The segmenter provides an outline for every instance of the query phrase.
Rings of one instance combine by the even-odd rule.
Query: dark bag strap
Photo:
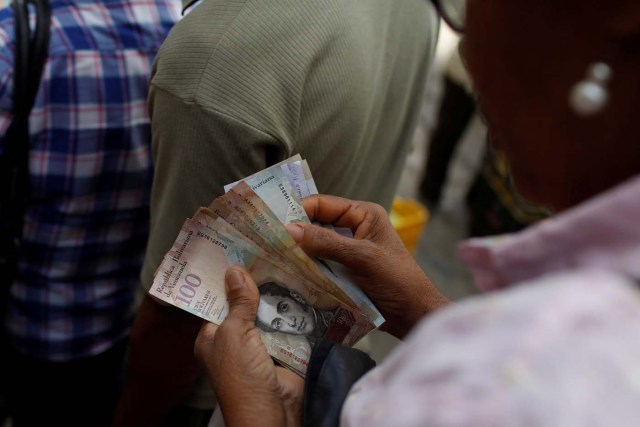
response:
[[[39,86],[43,69],[48,53],[51,14],[48,0],[13,0],[12,7],[15,17],[15,54],[13,92],[13,119],[4,137],[0,154],[0,230],[0,364],[6,364],[7,344],[4,322],[8,293],[16,275],[18,255],[20,251],[25,212],[29,196],[30,179],[29,170],[29,116],[34,103]],[[36,27],[32,36],[29,23],[29,4],[33,4],[36,15]],[[0,386],[5,386],[0,379]]]
[[[321,341],[315,347],[311,356],[305,379],[303,422],[303,427],[338,427],[342,407],[351,388],[356,381],[377,364],[365,353],[359,350],[345,347],[329,341]]]
[[[13,95],[13,120],[4,138],[3,145],[4,150],[0,156],[0,177],[4,184],[0,193],[0,217],[2,221],[0,233],[0,270],[3,275],[2,282],[9,284],[13,281],[17,256],[20,249],[25,211],[30,193],[29,164],[29,115],[33,107],[40,83],[42,73],[48,54],[51,12],[48,0],[14,0],[11,6],[15,16],[15,53]],[[32,35],[29,23],[29,5],[33,5],[36,21],[35,29]]]

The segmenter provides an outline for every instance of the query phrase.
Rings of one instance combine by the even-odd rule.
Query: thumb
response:
[[[209,355],[212,354],[212,350],[214,345],[214,339],[217,332],[219,326],[213,323],[205,322],[202,326],[197,336],[194,347],[194,353],[197,359],[206,364],[206,360]]]
[[[259,293],[256,285],[254,281],[246,271],[240,268],[234,267],[227,269],[225,276],[225,286],[229,307],[229,312],[227,319],[249,324],[248,327],[253,327],[256,318],[259,302]]]
[[[287,226],[288,232],[299,245],[308,255],[336,261],[349,267],[360,261],[360,256],[363,249],[363,240],[357,240],[343,236],[332,230],[311,224],[291,224]]]

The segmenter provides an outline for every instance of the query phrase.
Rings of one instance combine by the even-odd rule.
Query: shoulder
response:
[[[289,145],[296,139],[303,96],[309,85],[323,92],[341,92],[340,87],[371,66],[372,59],[363,55],[363,47],[369,52],[379,51],[378,40],[385,43],[380,34],[394,33],[401,29],[406,40],[424,40],[423,25],[431,10],[422,0],[404,0],[397,10],[392,7],[397,2],[386,0],[367,2],[351,0],[242,0],[205,0],[176,25],[158,54],[152,78],[152,84],[188,102],[226,114],[257,128],[276,134]],[[429,55],[429,49],[422,49],[425,43],[421,42],[420,47],[410,54]],[[390,21],[393,28],[387,28]]]
[[[541,426],[553,426],[577,407],[586,413],[613,406],[626,417],[640,418],[640,409],[623,396],[637,393],[626,379],[629,372],[640,369],[640,297],[635,284],[626,278],[603,270],[549,275],[506,291],[470,299],[425,319],[411,335],[404,346],[368,376],[355,388],[343,414],[352,420],[344,425],[364,425],[358,413],[378,404],[382,418],[400,414],[432,419],[436,423],[454,414],[459,414],[460,425],[518,425],[535,416]],[[390,409],[383,398],[383,389],[387,396],[392,389],[404,394],[400,399],[407,407]],[[440,400],[444,391],[451,397],[444,403]],[[584,393],[586,386],[601,393]],[[403,419],[394,425],[413,425]]]
[[[158,54],[152,76],[152,84],[190,103],[194,103],[203,108],[219,112],[256,128],[283,134],[291,133],[297,122],[299,100],[304,82],[310,47],[301,47],[300,33],[311,20],[295,8],[306,1],[296,2],[277,0],[267,2],[252,0],[237,1],[225,0],[206,0],[192,11],[174,27]]]
[[[196,102],[197,89],[205,69],[211,65],[213,52],[217,51],[230,26],[244,7],[244,1],[223,1],[208,0],[201,3],[175,25],[158,52],[152,74],[152,84],[157,87],[174,95],[188,102]]]
[[[525,339],[522,334],[542,332],[545,339],[560,344],[566,336],[572,335],[574,331],[589,331],[599,328],[611,328],[628,316],[640,318],[640,291],[631,279],[610,271],[595,269],[553,273],[528,281],[516,285],[503,291],[494,292],[472,298],[454,305],[449,309],[424,320],[415,335],[427,333],[450,334],[467,336],[467,330],[481,331],[485,336],[485,340],[491,339],[496,342],[507,339],[513,342]],[[538,341],[537,346],[544,346],[544,341]],[[549,319],[553,319],[553,325],[548,324]],[[460,328],[463,324],[469,327]]]

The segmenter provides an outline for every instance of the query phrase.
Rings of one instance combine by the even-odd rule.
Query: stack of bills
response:
[[[324,339],[350,346],[385,321],[370,299],[350,280],[343,266],[328,260],[313,259],[306,255],[287,232],[285,226],[294,223],[308,223],[309,219],[300,203],[300,199],[318,193],[307,163],[298,155],[224,188],[226,193],[212,202],[210,206],[200,208],[191,218],[186,220],[175,242],[156,272],[150,295],[216,324],[221,324],[228,312],[224,281],[225,273],[229,266],[241,266],[247,270],[258,285],[260,300],[256,323],[269,354],[281,364],[304,376],[313,347],[319,340]]]

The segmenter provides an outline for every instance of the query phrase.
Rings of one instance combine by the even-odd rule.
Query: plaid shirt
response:
[[[149,193],[152,175],[149,122],[146,103],[149,73],[154,56],[168,32],[179,16],[179,1],[173,0],[51,0],[52,18],[49,56],[30,120],[30,140],[31,202],[25,217],[23,256],[19,264],[19,277],[11,289],[6,323],[11,339],[20,350],[36,357],[57,361],[70,360],[100,353],[126,335],[131,321],[134,297],[148,232]],[[0,135],[4,135],[11,121],[14,50],[14,17],[6,3],[0,11]]]

